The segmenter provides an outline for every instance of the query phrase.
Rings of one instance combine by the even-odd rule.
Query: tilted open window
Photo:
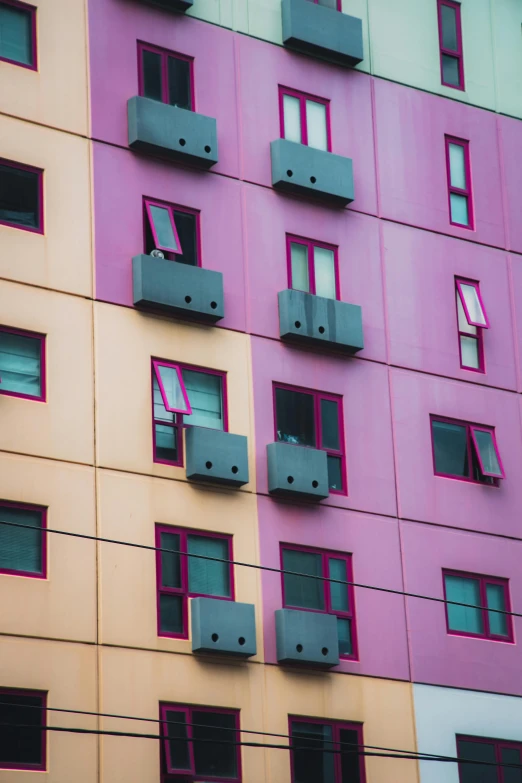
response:
[[[153,250],[158,250],[168,257],[178,262],[194,266],[199,266],[199,215],[197,211],[163,202],[145,198],[144,202],[145,222],[145,253],[150,254]]]
[[[489,329],[489,322],[482,299],[478,282],[460,278],[456,278],[456,293],[459,346],[461,367],[479,372],[485,372],[485,367],[483,337],[483,329]]]
[[[498,480],[505,478],[504,472],[493,428],[449,419],[444,419],[431,416],[431,425],[435,475],[450,477],[487,484],[497,484]]]

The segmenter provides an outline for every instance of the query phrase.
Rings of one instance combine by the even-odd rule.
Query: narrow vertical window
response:
[[[0,60],[35,70],[36,66],[36,8],[32,6],[17,0],[0,0]]]
[[[471,172],[469,148],[469,142],[451,137],[445,136],[449,202],[450,224],[473,229],[473,210],[471,184]]]
[[[43,172],[39,169],[10,161],[0,159],[0,223],[5,225],[38,233],[43,233]]]
[[[303,144],[324,151],[331,151],[329,107],[329,101],[285,88],[280,87],[281,137],[294,142]]]
[[[42,730],[46,725],[46,694],[41,692],[5,689],[3,687],[0,691],[0,769],[7,769],[41,771],[46,770],[46,732]]]
[[[46,510],[40,507],[18,504],[0,502],[0,573],[45,578],[46,574],[46,540],[45,536],[46,518]]]
[[[510,609],[508,582],[502,579],[455,572],[443,572],[445,593],[448,633],[493,639],[499,641],[513,641],[511,617],[508,613]]]
[[[141,96],[162,102],[180,108],[194,111],[193,59],[185,56],[143,43],[138,43],[139,78],[139,91]]]
[[[289,276],[289,287],[294,289],[303,291],[327,298],[340,299],[338,263],[338,251],[336,247],[297,237],[287,236],[287,249]]]
[[[6,327],[0,327],[0,394],[20,397],[40,401],[45,401],[45,336]]]
[[[485,367],[483,337],[483,330],[489,328],[489,323],[482,299],[478,282],[456,278],[456,296],[460,362],[462,368],[484,373]]]
[[[145,198],[144,203],[145,235],[145,252],[149,254],[158,250],[160,255],[185,264],[195,266],[199,266],[199,213],[194,210]]]
[[[356,750],[363,747],[362,725],[358,724],[341,723],[302,718],[290,718],[290,733],[292,760],[292,783],[361,783],[365,780],[364,769],[364,755]]]
[[[457,89],[464,90],[464,68],[460,3],[452,0],[438,0],[439,45],[440,49],[441,79],[442,84]]]

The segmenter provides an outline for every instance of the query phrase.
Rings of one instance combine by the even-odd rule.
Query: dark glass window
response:
[[[42,171],[27,168],[15,163],[0,161],[0,222],[16,227],[37,231],[42,230],[41,208],[40,197]]]
[[[457,737],[457,754],[459,759],[478,762],[476,764],[470,763],[459,763],[460,783],[522,783],[522,769],[492,766],[499,763],[505,764],[522,765],[521,744],[497,740]]]
[[[363,777],[363,756],[355,752],[362,743],[362,727],[336,723],[299,720],[291,720],[291,736],[293,768],[292,783],[360,783]],[[340,763],[336,760],[339,755]]]
[[[45,725],[45,695],[21,691],[0,690],[0,768],[7,769],[11,768],[24,769],[45,769],[45,742],[44,733],[40,728]]]
[[[36,8],[13,0],[4,0],[0,5],[0,59],[16,64],[28,67],[34,67],[36,58],[34,33]]]
[[[188,110],[193,110],[192,59],[174,53],[144,44],[139,44],[139,53],[141,88],[141,95],[148,98],[159,101]]]
[[[44,510],[9,504],[0,504],[0,572],[39,576],[44,575],[43,546]],[[2,524],[3,521],[25,526],[29,529]]]
[[[441,63],[441,80],[443,85],[464,90],[463,46],[462,42],[461,15],[460,3],[453,0],[438,0],[439,30],[439,40]]]
[[[5,328],[0,328],[0,393],[34,399],[41,400],[45,398],[45,381],[43,369],[44,353],[44,337],[16,331]]]
[[[504,473],[495,437],[494,429],[468,423],[443,420],[432,418],[431,422],[435,471],[436,475],[451,476],[488,484],[497,484],[499,479],[504,478]]]

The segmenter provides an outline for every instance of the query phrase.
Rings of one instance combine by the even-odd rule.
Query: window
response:
[[[158,201],[144,199],[145,230],[145,251],[148,255],[154,250],[160,250],[164,256],[179,262],[194,266],[199,266],[199,212]]]
[[[281,130],[281,137],[290,141],[303,144],[320,150],[331,151],[329,107],[329,101],[311,96],[292,90],[279,87]]]
[[[204,781],[210,779],[214,781],[239,781],[241,777],[240,754],[240,742],[239,725],[239,715],[238,711],[213,708],[164,704],[160,708],[163,740],[162,767],[168,775],[182,775],[183,782]]]
[[[356,752],[358,748],[363,746],[362,726],[359,724],[326,722],[303,718],[291,718],[290,719],[292,783],[363,783],[364,779],[363,755]]]
[[[203,596],[211,596],[234,600],[234,590],[232,564],[218,560],[232,561],[232,540],[230,536],[215,534],[205,534],[198,531],[179,529],[156,525],[156,547],[173,550],[173,554],[157,551],[158,627],[158,635],[188,638],[188,597]],[[199,555],[217,559],[208,560],[201,557],[190,557],[190,555]]]
[[[513,641],[511,615],[501,613],[510,611],[508,580],[449,571],[443,571],[445,600],[467,605],[446,604],[447,627],[449,633],[506,641]]]
[[[45,342],[44,336],[0,326],[0,394],[20,397],[42,401],[45,401],[45,354],[44,350]]]
[[[432,418],[431,423],[433,444],[434,466],[436,475],[459,478],[475,482],[497,485],[498,480],[505,477],[496,441],[494,429],[449,419]]]
[[[226,374],[217,371],[200,369],[153,359],[152,364],[154,461],[179,466],[183,465],[182,428],[188,426],[197,426],[228,431],[228,420],[226,404]]]
[[[332,493],[346,494],[345,461],[342,415],[342,397],[286,386],[274,385],[275,429],[276,440],[287,443],[321,449],[327,452],[329,487]]]
[[[337,618],[340,657],[357,659],[357,650],[353,586],[324,580],[329,578],[347,582],[353,582],[351,555],[282,545],[281,550],[282,570],[324,578],[326,579],[310,578],[303,576],[294,576],[287,573],[283,573],[283,607],[294,608],[335,614]]]
[[[46,509],[27,505],[9,503],[1,501],[0,506],[0,573],[12,574],[44,578],[46,574],[45,530],[46,526]],[[30,529],[2,524],[3,521],[26,526]]]
[[[439,45],[440,49],[441,75],[441,81],[443,85],[457,89],[464,90],[464,69],[460,3],[452,0],[438,0]]]
[[[0,160],[0,223],[6,225],[38,233],[43,233],[43,172],[38,169],[9,161]]]
[[[459,764],[460,783],[519,783],[522,778],[522,773],[517,768],[485,766],[482,762],[490,764],[522,765],[522,743],[518,743],[500,740],[486,739],[475,737],[465,737],[457,736],[457,758],[476,761],[478,764],[465,763]]]
[[[193,83],[193,59],[188,57],[143,43],[138,43],[139,76],[139,92],[141,96],[169,104],[187,110],[194,110]]]
[[[316,4],[336,10],[341,11],[342,9],[342,0],[309,0]]]
[[[462,368],[485,373],[483,337],[483,329],[489,328],[489,323],[482,299],[478,282],[464,279],[456,278],[456,290],[457,316],[459,340],[460,362]]]
[[[0,0],[0,60],[36,70],[36,8],[16,0]]]
[[[289,287],[298,290],[333,299],[340,299],[338,265],[338,251],[336,247],[297,237],[287,236],[287,251],[289,282]]]
[[[39,770],[46,770],[46,732],[42,730],[46,723],[46,693],[21,690],[0,689],[0,769]]]
[[[469,150],[469,142],[445,136],[448,184],[450,224],[473,229],[473,212],[471,186],[471,172]]]

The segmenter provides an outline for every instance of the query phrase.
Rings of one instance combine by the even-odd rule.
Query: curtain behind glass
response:
[[[230,597],[230,581],[229,577],[230,571],[229,564],[201,558],[194,558],[188,557],[189,591],[191,593],[215,596]],[[215,558],[228,559],[229,549],[227,540],[196,535],[188,535],[187,550],[189,554],[203,555]]]
[[[449,143],[449,150],[450,172],[450,182],[452,187],[458,188],[464,190],[466,189],[465,149],[462,145]]]
[[[32,396],[41,396],[41,384],[40,380],[41,368],[40,354],[41,350],[40,340],[6,332],[0,332],[0,389],[4,391],[11,391]]]
[[[3,521],[30,526],[35,529],[26,529],[0,524],[0,569],[5,569],[33,573],[42,573],[42,517],[41,512],[0,506],[0,522]]]
[[[324,589],[324,582],[319,579],[284,574],[285,604],[289,606],[310,609],[325,610]],[[322,555],[314,553],[284,549],[283,554],[283,569],[299,573],[309,574],[313,576],[322,576]]]
[[[479,634],[484,634],[482,610],[464,606],[447,604],[448,624],[450,630]],[[455,601],[477,606],[481,606],[480,585],[478,580],[449,575],[445,575],[446,597],[447,601]]]
[[[302,139],[301,132],[300,100],[296,97],[284,94],[283,99],[284,138],[297,143],[301,143]]]
[[[321,150],[327,151],[327,131],[326,108],[324,104],[309,100],[306,100],[306,112],[307,128],[308,146]]]
[[[184,369],[182,375],[193,413],[189,415],[185,415],[183,420],[186,424],[220,430],[224,430],[224,423],[222,393],[222,381],[221,376],[207,373]]]
[[[329,249],[314,246],[314,260],[315,282],[316,295],[328,298],[335,299],[336,295],[335,265],[334,258],[334,251]]]

